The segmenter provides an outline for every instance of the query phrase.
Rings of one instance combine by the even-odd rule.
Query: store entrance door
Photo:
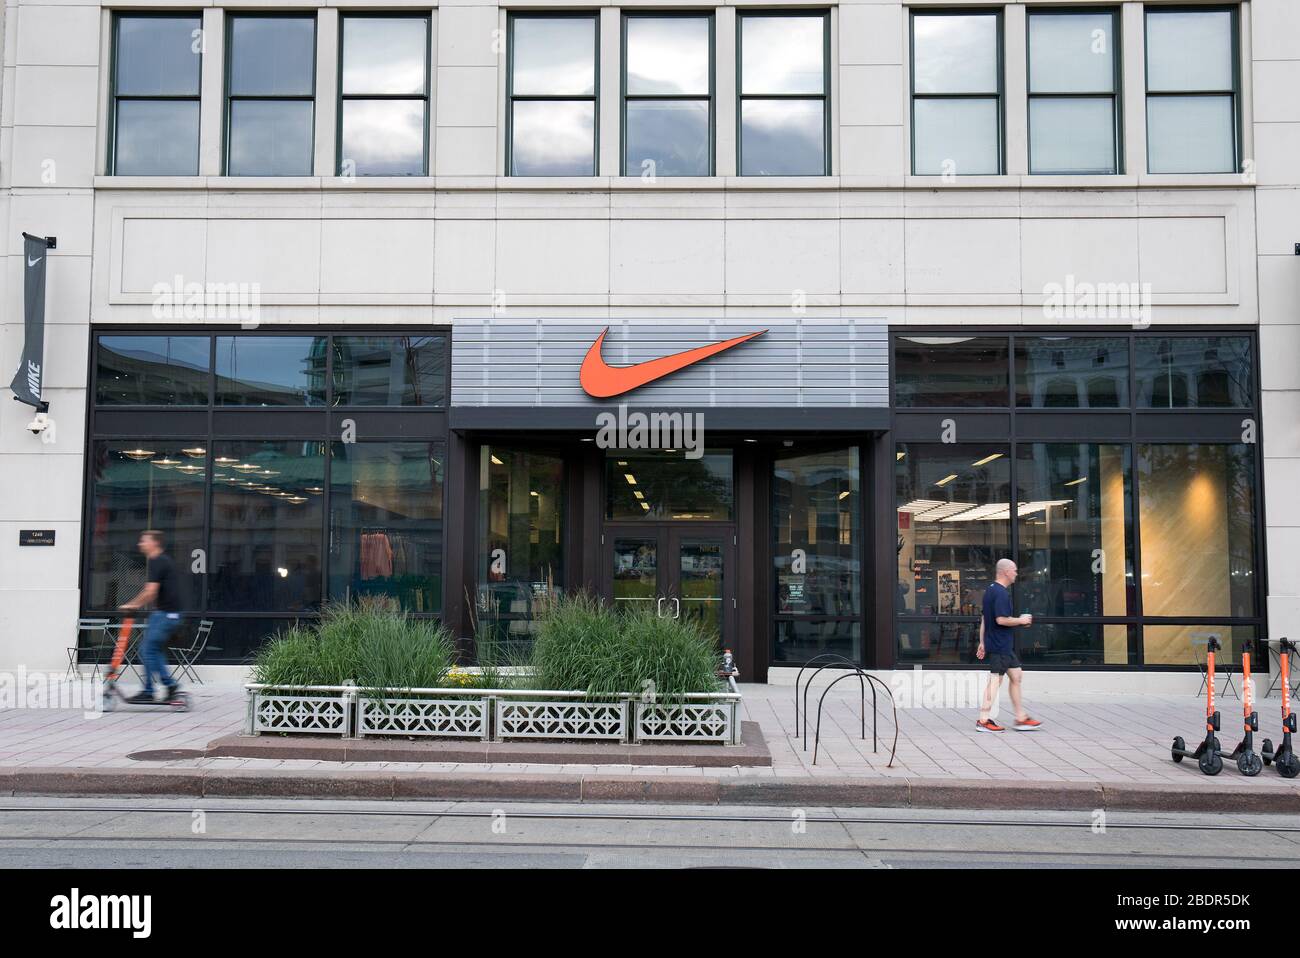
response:
[[[617,609],[644,608],[663,618],[695,621],[725,648],[733,643],[735,611],[735,530],[733,524],[639,524],[606,524],[603,538],[606,578],[603,591]]]

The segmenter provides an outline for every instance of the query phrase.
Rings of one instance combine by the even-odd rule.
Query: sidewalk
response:
[[[1045,723],[1039,732],[977,732],[974,709],[901,708],[896,761],[887,768],[894,729],[886,696],[880,698],[878,751],[872,752],[869,694],[866,741],[859,739],[861,723],[857,686],[846,680],[827,696],[816,766],[812,754],[818,688],[811,696],[807,750],[795,736],[793,688],[762,685],[742,685],[744,719],[759,723],[772,755],[771,768],[687,768],[644,765],[547,765],[392,762],[334,762],[202,757],[208,743],[243,730],[246,700],[240,686],[191,687],[195,707],[188,713],[126,707],[88,719],[80,710],[16,709],[0,711],[0,795],[47,793],[324,795],[366,797],[536,798],[553,800],[642,799],[695,802],[956,807],[1127,808],[1170,810],[1300,811],[1300,780],[1284,780],[1271,767],[1249,780],[1229,761],[1218,777],[1203,776],[1192,762],[1172,763],[1168,749],[1175,733],[1194,745],[1203,727],[1203,698],[1186,695],[1047,694],[1027,697],[1033,714]],[[1225,719],[1219,737],[1226,752],[1240,739],[1239,701],[1230,697],[1219,703]],[[1262,720],[1255,746],[1266,736],[1278,741],[1279,702],[1276,696],[1256,703]],[[172,752],[146,760],[128,757],[135,752]]]

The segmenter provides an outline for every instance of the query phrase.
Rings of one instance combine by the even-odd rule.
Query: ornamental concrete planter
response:
[[[501,741],[519,739],[550,739],[627,742],[628,736],[630,707],[626,697],[607,700],[588,700],[582,692],[525,691],[515,695],[495,693],[502,697],[494,697],[494,718],[495,740]]]
[[[353,726],[354,701],[355,689],[348,687],[303,687],[299,688],[246,685],[249,696],[246,729],[249,734],[256,735],[266,732],[350,736]]]
[[[358,738],[370,735],[441,737],[490,740],[490,700],[477,690],[436,689],[432,690],[385,690],[383,696],[373,696],[364,690],[358,692],[356,703],[356,734]]]
[[[247,734],[300,733],[311,735],[433,737],[503,741],[532,739],[631,743],[656,742],[739,745],[741,695],[734,693],[703,693],[686,695],[659,702],[644,702],[639,695],[628,694],[594,699],[579,691],[500,689],[419,689],[365,690],[350,686],[279,687],[251,684],[245,687],[249,696]]]
[[[634,742],[721,743],[728,745],[740,745],[739,694],[729,693],[716,695],[704,694],[684,697],[682,701],[648,703],[638,700],[634,702],[635,708],[633,730]]]

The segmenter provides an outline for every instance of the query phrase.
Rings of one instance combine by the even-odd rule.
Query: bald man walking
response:
[[[1021,697],[1022,665],[1015,652],[1013,628],[1031,626],[1033,617],[1027,613],[1020,616],[1013,616],[1010,589],[1018,577],[1018,568],[1010,558],[1003,558],[996,563],[995,580],[985,592],[977,658],[983,660],[988,654],[990,671],[977,725],[981,731],[1000,732],[1005,730],[991,719],[990,713],[999,691],[1003,674],[1010,679],[1010,695],[1016,717],[1014,727],[1021,731],[1036,731],[1042,724],[1028,715],[1023,706]]]

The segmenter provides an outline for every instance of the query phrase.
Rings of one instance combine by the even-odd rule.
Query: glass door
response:
[[[731,640],[734,605],[734,529],[730,526],[662,525],[606,526],[607,576],[606,592],[616,609],[648,608],[661,617],[695,621],[725,646]]]

